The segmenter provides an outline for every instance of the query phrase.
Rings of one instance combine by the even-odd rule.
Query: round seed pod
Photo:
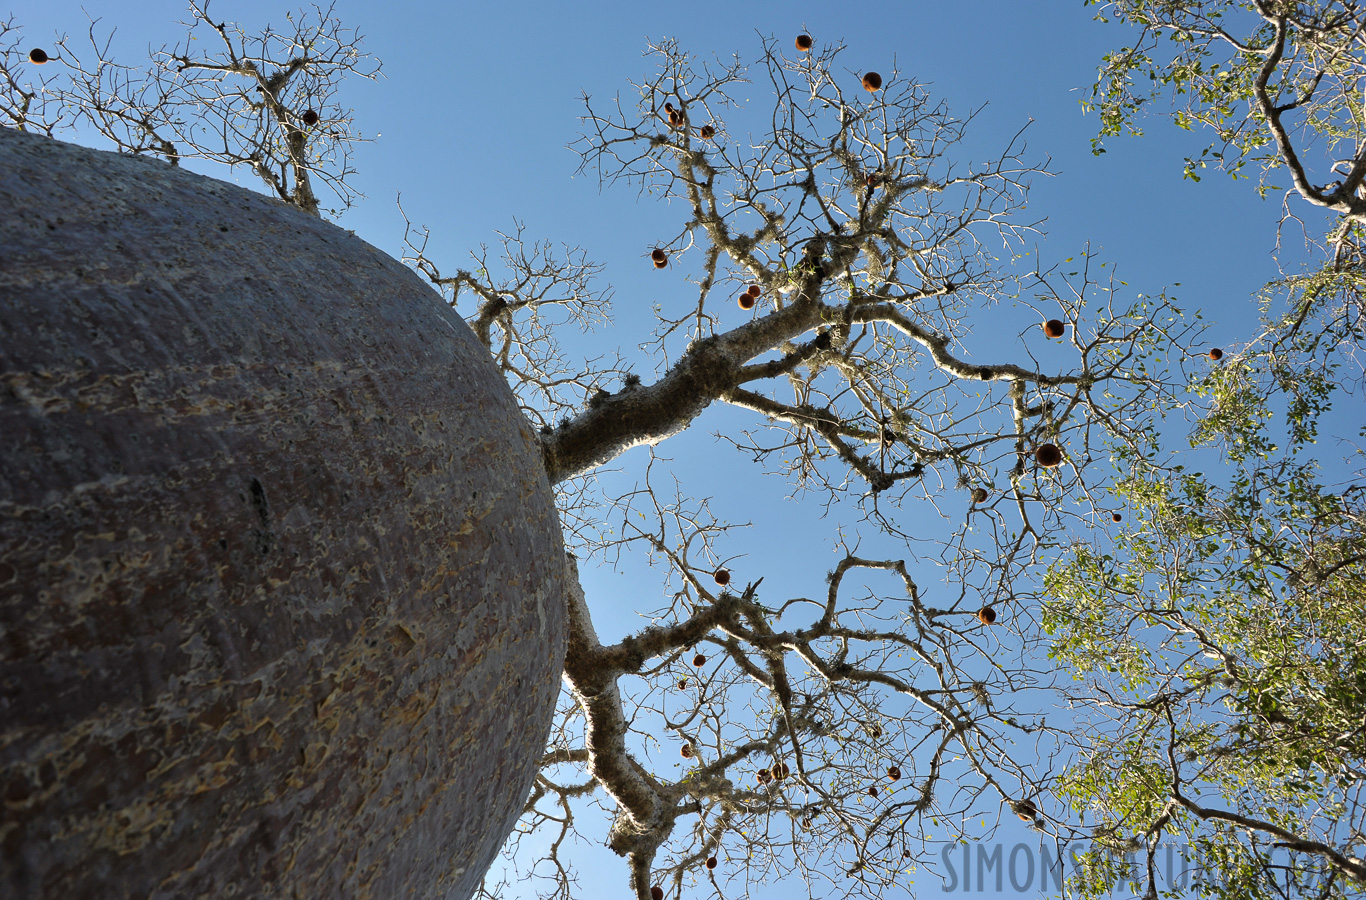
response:
[[[724,586],[730,583],[731,579],[731,575],[728,569],[724,568],[719,568],[714,573],[713,577],[716,583],[721,586]]]
[[[813,39],[809,34],[803,33],[798,35],[795,40],[795,45],[798,50],[802,52],[809,52],[813,46]]]
[[[878,789],[876,785],[868,786],[867,792],[870,796],[874,797],[878,797]]]
[[[664,896],[664,892],[661,886],[657,885],[651,886],[651,900],[663,900]]]
[[[678,685],[678,690],[685,690],[689,681],[685,678],[679,680]]]
[[[972,501],[975,503],[981,503],[986,501],[989,495],[987,489],[979,487],[972,490]]]
[[[42,48],[35,48],[30,51],[28,57],[30,62],[36,65],[41,65],[46,63],[50,60],[48,55]]]
[[[651,258],[655,267],[661,269],[667,266],[668,260],[668,255],[663,249],[657,248],[651,252]]]
[[[747,293],[751,296],[757,298],[761,296],[762,290],[761,286],[757,284],[752,284],[747,289]]]
[[[1016,802],[1013,806],[1015,812],[1022,821],[1031,822],[1037,817],[1037,809],[1035,805],[1032,801],[1026,799]]]
[[[707,859],[705,864],[707,869],[716,869],[718,862],[716,857],[712,856]]]
[[[681,748],[680,751],[681,756],[686,759],[692,758],[694,754],[690,744],[685,743]]]
[[[692,661],[694,666],[699,667],[703,666],[706,662],[706,658],[703,654],[699,653],[694,656]]]
[[[887,775],[889,780],[894,781],[899,780],[902,774],[900,769],[896,766],[889,767]]]
[[[997,614],[993,607],[988,605],[979,610],[977,616],[980,622],[985,625],[991,625],[997,620]]]
[[[1112,520],[1116,523],[1122,522],[1122,516],[1120,513],[1116,512],[1112,514]]]
[[[1063,336],[1065,329],[1065,325],[1061,320],[1055,319],[1050,319],[1045,322],[1043,326],[1046,336],[1056,339]]]
[[[1219,361],[1223,356],[1223,351],[1219,348],[1211,348],[1208,352],[1208,358],[1213,361]]]
[[[902,858],[905,859],[910,858],[911,853],[908,849],[904,849],[902,854]]]
[[[748,293],[743,293],[738,296],[737,301],[738,306],[744,310],[751,310],[756,306],[756,298]]]
[[[862,83],[865,89],[871,93],[880,90],[882,86],[882,79],[879,73],[873,72],[868,72],[862,77]]]
[[[700,135],[703,139],[708,140],[712,139],[715,134],[715,127],[709,124],[703,126],[700,130]]]
[[[1062,460],[1062,452],[1057,446],[1051,443],[1046,443],[1038,447],[1035,454],[1036,459],[1039,464],[1046,468],[1053,468],[1059,466]]]
[[[782,779],[790,776],[790,770],[786,762],[780,762],[774,766],[774,775],[775,779]]]
[[[758,781],[762,784],[766,784],[772,780],[772,776],[768,769],[760,769],[756,774]]]
[[[301,117],[303,123],[307,126],[312,126],[317,124],[320,118],[318,113],[312,109],[306,109]]]

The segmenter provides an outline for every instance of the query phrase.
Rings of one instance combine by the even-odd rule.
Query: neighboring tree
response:
[[[1115,458],[1126,471],[1113,488],[1133,507],[1132,520],[1114,539],[1098,534],[1078,544],[1047,576],[1044,618],[1054,658],[1077,672],[1072,703],[1097,712],[1057,787],[1084,820],[1071,834],[1094,842],[1072,884],[1081,896],[1103,896],[1125,881],[1151,898],[1172,889],[1162,844],[1183,841],[1197,861],[1188,877],[1198,895],[1223,897],[1360,896],[1366,893],[1366,768],[1366,470],[1347,430],[1361,434],[1359,416],[1341,410],[1361,410],[1365,329],[1360,235],[1366,155],[1361,118],[1363,10],[1353,3],[1120,3],[1105,8],[1141,28],[1136,45],[1106,56],[1097,93],[1103,136],[1136,129],[1139,111],[1171,90],[1177,124],[1214,127],[1221,142],[1187,163],[1188,175],[1213,158],[1237,177],[1250,162],[1261,170],[1263,195],[1278,169],[1290,172],[1293,194],[1339,215],[1329,254],[1263,289],[1263,332],[1194,379],[1186,408],[1195,415],[1191,452],[1169,453],[1160,437],[1142,451],[1116,445]],[[1308,149],[1340,181],[1325,187],[1312,175]],[[1176,48],[1171,63],[1153,61],[1165,38]],[[1319,448],[1325,435],[1346,449],[1338,455]],[[1143,93],[1132,85],[1135,73],[1152,80]]]
[[[1081,542],[1046,580],[1045,628],[1054,640],[1053,657],[1076,672],[1075,704],[1100,712],[1058,789],[1081,815],[1093,817],[1093,847],[1075,884],[1082,896],[1106,896],[1121,880],[1136,879],[1153,898],[1165,883],[1160,846],[1182,840],[1200,861],[1193,878],[1202,897],[1359,896],[1366,892],[1366,522],[1366,476],[1359,447],[1350,447],[1348,471],[1339,463],[1326,472],[1315,458],[1320,419],[1331,414],[1333,401],[1361,410],[1361,356],[1366,336],[1356,298],[1362,276],[1353,273],[1346,293],[1327,285],[1292,294],[1291,313],[1269,314],[1265,333],[1193,385],[1205,405],[1191,443],[1221,450],[1221,460],[1208,454],[1126,455],[1131,471],[1115,488],[1131,505],[1133,520],[1111,540]],[[1125,855],[1143,854],[1136,871]]]
[[[1312,205],[1342,217],[1329,238],[1339,254],[1358,254],[1359,228],[1366,211],[1366,145],[1360,139],[1365,124],[1361,102],[1366,66],[1362,51],[1366,24],[1366,8],[1351,0],[1295,2],[1288,0],[1175,0],[1087,0],[1108,15],[1139,29],[1135,43],[1106,55],[1090,100],[1084,106],[1099,113],[1102,128],[1092,147],[1101,154],[1105,136],[1142,133],[1138,120],[1157,101],[1169,101],[1172,120],[1182,128],[1208,127],[1217,139],[1186,161],[1186,176],[1199,180],[1199,171],[1213,164],[1236,177],[1258,177],[1261,195],[1282,189],[1270,181],[1283,172],[1291,181],[1289,189]],[[1285,217],[1296,216],[1287,203]]]
[[[772,100],[753,111],[735,101],[748,76],[741,64],[699,65],[670,41],[652,47],[658,69],[629,104],[587,104],[582,162],[607,182],[625,180],[684,211],[675,234],[642,247],[643,264],[690,272],[697,296],[685,311],[664,311],[644,346],[655,372],[643,377],[622,360],[594,367],[572,362],[556,337],[563,325],[602,325],[610,296],[593,285],[599,269],[580,252],[506,236],[501,264],[478,252],[474,268],[449,274],[425,252],[426,232],[409,229],[410,262],[447,293],[507,375],[529,419],[540,428],[546,473],[560,490],[569,550],[596,563],[639,551],[664,566],[667,603],[650,626],[609,646],[598,641],[591,598],[572,590],[565,698],[513,848],[539,831],[551,845],[529,872],[550,895],[570,896],[575,870],[562,851],[585,801],[603,803],[615,817],[606,842],[628,861],[632,890],[643,899],[658,885],[678,895],[694,877],[719,894],[789,875],[816,896],[831,879],[848,895],[879,896],[905,886],[908,868],[928,861],[929,830],[965,835],[984,810],[1052,829],[1059,820],[1042,798],[1062,734],[1046,724],[1029,697],[1056,680],[1036,652],[1035,601],[1023,578],[1076,522],[1107,514],[1086,470],[1114,445],[1141,452],[1152,414],[1177,396],[1161,374],[1197,333],[1163,297],[1123,302],[1124,284],[1086,254],[1072,272],[1038,271],[1021,277],[994,259],[1034,230],[1022,207],[1031,167],[1018,136],[997,158],[973,166],[954,161],[966,125],[898,72],[862,75],[839,68],[841,47],[794,50],[767,39],[755,68]],[[212,31],[225,50],[212,59],[166,49],[150,73],[80,61],[59,42],[70,81],[29,87],[16,51],[5,57],[10,125],[56,132],[71,122],[47,118],[38,97],[58,97],[122,149],[177,160],[191,155],[252,166],[280,199],[317,213],[314,178],[347,199],[345,160],[320,152],[350,139],[318,131],[346,118],[330,101],[337,80],[363,60],[326,11],[292,37],[251,39],[194,5],[192,27]],[[759,582],[731,582],[721,542],[728,528],[700,502],[655,491],[666,463],[650,456],[637,489],[616,497],[599,490],[593,473],[631,447],[661,444],[718,402],[751,414],[756,430],[735,442],[742,453],[836,511],[898,540],[936,543],[946,585],[919,586],[901,559],[864,559],[852,545],[812,597],[769,598]],[[977,359],[969,324],[1005,298],[1036,306],[1040,320],[1057,320],[1063,344],[1030,323],[1015,359]],[[955,529],[924,535],[902,520],[903,502],[938,501],[961,521]],[[725,328],[721,311],[738,302],[752,317]],[[209,132],[236,149],[212,154],[200,138]],[[681,777],[662,761],[678,752],[691,762]],[[204,120],[181,122],[179,109],[202,103]]]

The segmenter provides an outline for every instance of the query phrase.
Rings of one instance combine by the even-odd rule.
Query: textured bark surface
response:
[[[521,810],[549,724],[564,654],[563,544],[534,437],[492,364],[461,320],[407,269],[343,230],[239,188],[163,165],[0,130],[0,835],[0,897],[467,897]]]

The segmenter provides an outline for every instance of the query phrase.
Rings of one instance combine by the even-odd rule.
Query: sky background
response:
[[[1028,207],[1047,232],[1026,248],[1049,266],[1090,247],[1139,293],[1156,294],[1166,287],[1186,311],[1203,311],[1211,343],[1229,349],[1252,336],[1256,312],[1249,295],[1278,273],[1273,256],[1281,196],[1262,201],[1247,184],[1214,173],[1199,183],[1182,179],[1182,158],[1203,148],[1203,137],[1151,119],[1143,139],[1111,139],[1099,158],[1090,151],[1098,120],[1081,113],[1102,54],[1130,38],[1125,28],[1093,22],[1094,9],[1077,2],[892,2],[830,3],[692,2],[684,4],[343,2],[335,14],[364,33],[364,49],[384,62],[381,80],[348,82],[339,100],[354,107],[358,130],[375,141],[356,148],[354,186],[366,195],[339,223],[395,256],[402,254],[403,224],[394,201],[400,193],[409,218],[433,231],[429,253],[447,271],[469,264],[468,252],[522,221],[529,237],[581,245],[615,289],[614,328],[571,345],[584,356],[633,352],[654,326],[650,308],[696,301],[684,264],[657,274],[646,259],[655,239],[675,235],[687,211],[638,196],[633,187],[600,188],[593,173],[575,176],[579,158],[565,147],[577,136],[584,92],[605,101],[652,70],[642,56],[647,40],[673,36],[698,56],[756,58],[760,35],[776,35],[785,47],[799,30],[848,47],[843,64],[887,72],[895,65],[963,116],[981,108],[958,159],[979,162],[999,152],[1026,123],[1027,159],[1048,164],[1052,177],[1034,177]],[[770,600],[822,590],[838,520],[788,500],[788,487],[717,443],[714,433],[753,423],[748,416],[715,408],[658,450],[697,496],[713,496],[720,515],[754,524],[731,566],[742,583],[763,575]],[[116,2],[47,0],[8,6],[33,46],[48,46],[53,32],[81,35],[90,15],[118,28],[116,55],[129,64],[180,36],[185,7],[175,0],[123,0]],[[585,568],[581,575],[604,642],[644,623],[639,614],[659,605],[661,580],[634,563],[618,568]],[[1004,301],[1001,314],[984,317],[973,329],[978,358],[1019,358],[1021,327],[1033,317]],[[599,846],[575,850],[583,896],[624,896],[626,866]],[[284,22],[285,2],[217,2],[211,12],[252,30]],[[638,478],[646,451],[637,449],[616,462],[625,485]],[[918,897],[954,896],[932,875],[915,886]],[[256,189],[252,175],[207,167],[200,170]],[[1037,838],[1011,825],[997,839],[1037,845]],[[776,886],[759,896],[788,897],[797,886]],[[878,541],[867,534],[864,555],[877,555]],[[934,529],[938,512],[925,509],[925,528]]]

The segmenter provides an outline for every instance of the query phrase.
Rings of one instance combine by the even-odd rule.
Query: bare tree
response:
[[[1117,446],[1141,452],[1153,412],[1174,396],[1163,362],[1183,358],[1196,333],[1164,297],[1121,300],[1127,287],[1087,252],[1072,267],[1018,273],[995,258],[1020,248],[1038,226],[1023,210],[1028,181],[1047,170],[1027,161],[1022,132],[995,157],[974,165],[957,160],[967,124],[897,71],[881,74],[841,69],[841,46],[788,50],[764,39],[757,64],[699,63],[669,40],[651,47],[658,68],[627,101],[585,102],[582,167],[685,210],[675,232],[640,248],[664,278],[684,270],[697,292],[687,310],[662,312],[643,346],[648,374],[610,348],[588,364],[573,360],[560,339],[565,326],[602,327],[612,299],[583,250],[527,240],[520,225],[503,237],[501,261],[482,248],[469,269],[443,267],[428,255],[426,231],[408,227],[409,260],[461,310],[541,432],[545,470],[559,492],[569,551],[594,563],[644,553],[667,573],[651,625],[613,644],[598,639],[591,598],[571,590],[564,694],[537,783],[510,847],[543,832],[551,848],[526,868],[546,894],[569,897],[575,870],[565,848],[598,803],[612,815],[607,844],[625,859],[637,897],[702,876],[717,895],[792,874],[815,896],[833,878],[847,893],[879,897],[929,860],[930,829],[952,838],[975,831],[968,818],[1016,816],[1051,834],[1064,824],[1044,800],[1062,738],[1039,712],[1056,676],[1039,649],[1035,597],[1022,578],[1075,525],[1106,515],[1106,496],[1087,469]],[[57,44],[70,84],[31,88],[10,77],[10,97],[59,98],[120,149],[178,160],[193,157],[252,167],[277,197],[316,214],[319,182],[348,202],[350,115],[333,100],[342,75],[377,73],[327,9],[300,16],[294,31],[251,38],[194,3],[190,25],[222,49],[195,56],[186,44],[161,51],[148,73],[116,66],[91,27],[92,57],[83,61],[65,39]],[[713,403],[742,409],[755,424],[734,447],[801,493],[903,542],[947,572],[943,585],[921,585],[904,559],[864,557],[850,540],[824,585],[802,597],[770,598],[759,580],[732,580],[723,546],[730,526],[709,514],[704,485],[665,490],[668,464],[652,455],[635,489],[609,493],[594,475],[633,446],[655,446],[684,431]],[[1004,299],[1035,306],[1042,326],[1027,326],[1014,359],[979,358],[970,324]],[[933,503],[958,525],[927,534],[903,520],[908,501]],[[736,97],[754,77],[771,101],[750,111]],[[15,127],[45,121],[16,102]],[[750,315],[740,326],[724,326],[733,302]],[[665,773],[675,752],[690,762],[681,777]]]
[[[659,68],[626,102],[585,100],[582,167],[687,210],[675,234],[642,248],[643,264],[688,269],[697,302],[679,313],[662,312],[646,348],[658,370],[648,383],[621,363],[575,366],[551,337],[556,323],[601,321],[608,306],[579,250],[527,249],[519,230],[505,240],[501,277],[492,276],[487,250],[450,276],[426,253],[427,233],[409,226],[410,261],[450,296],[500,363],[541,432],[547,473],[560,488],[572,550],[593,561],[645,552],[668,572],[663,605],[647,628],[607,646],[596,637],[590,597],[569,597],[571,633],[563,702],[538,783],[510,849],[544,829],[551,849],[526,871],[546,895],[570,897],[575,876],[565,843],[579,831],[584,801],[602,802],[613,818],[607,845],[627,859],[636,896],[703,878],[717,895],[787,874],[803,879],[814,896],[831,877],[852,893],[877,897],[927,860],[927,822],[956,835],[969,831],[966,818],[987,806],[1047,827],[1050,817],[1031,800],[1048,784],[1055,737],[1030,694],[1051,688],[1054,675],[1035,653],[1031,598],[1014,585],[1068,521],[1063,497],[1101,509],[1084,473],[1105,440],[1138,445],[1150,411],[1169,394],[1155,361],[1194,335],[1164,298],[1120,304],[1121,286],[1086,254],[1072,272],[1036,271],[1020,280],[993,261],[993,250],[1015,247],[1036,225],[1021,215],[1027,179],[1044,171],[1025,162],[1022,135],[985,164],[952,161],[967,125],[897,72],[869,78],[839,69],[841,47],[793,53],[766,39],[754,75],[771,91],[771,104],[751,114],[734,97],[752,75],[739,61],[701,64],[667,40],[650,48]],[[631,447],[663,443],[715,402],[752,412],[756,428],[734,444],[742,453],[828,504],[851,503],[887,535],[936,541],[953,588],[927,594],[900,559],[865,559],[850,545],[820,591],[784,600],[766,598],[760,581],[733,583],[720,545],[728,530],[689,489],[660,490],[655,456],[634,491],[604,497],[590,475]],[[1024,350],[1018,360],[974,360],[968,323],[993,301],[1032,293],[1043,320],[1058,317],[1077,367],[1057,373]],[[918,536],[899,520],[905,500],[947,500],[946,487],[971,501],[953,533]],[[727,329],[721,312],[733,302],[753,316]],[[675,753],[690,761],[681,777],[664,774]],[[1027,344],[1049,339],[1042,329],[1030,327]]]
[[[184,40],[154,52],[148,66],[131,66],[115,62],[110,51],[113,32],[101,32],[97,19],[91,22],[83,44],[61,36],[47,61],[58,70],[33,86],[19,77],[27,53],[18,46],[11,19],[0,32],[4,54],[0,100],[8,125],[53,134],[60,125],[68,129],[89,126],[121,152],[156,155],[175,165],[183,159],[201,159],[252,169],[273,196],[316,216],[322,212],[320,188],[334,196],[333,216],[348,208],[356,196],[350,186],[352,144],[365,139],[354,129],[351,110],[338,102],[339,85],[348,74],[370,79],[378,77],[381,65],[360,51],[361,36],[338,21],[331,5],[287,13],[288,28],[278,30],[270,26],[250,37],[239,25],[210,17],[210,0],[191,0]],[[62,109],[74,111],[72,121],[59,122]]]

